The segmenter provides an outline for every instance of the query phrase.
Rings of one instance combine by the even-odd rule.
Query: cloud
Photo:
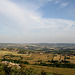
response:
[[[61,2],[61,0],[55,0],[53,1],[57,4]]]
[[[20,1],[20,0],[15,3],[21,2],[20,3],[20,5],[23,6],[28,9],[32,11],[36,10],[43,6],[49,2],[52,2],[54,0],[24,0]],[[14,0],[12,0],[12,1],[13,1]]]
[[[35,34],[37,36],[39,34],[41,38],[46,36],[44,35],[46,34],[48,36],[46,32],[46,31],[50,30],[53,31],[55,30],[56,32],[56,30],[61,31],[65,31],[69,30],[72,26],[73,25],[75,25],[75,22],[71,20],[60,19],[56,18],[43,18],[41,13],[40,13],[36,10],[46,3],[46,0],[44,0],[44,2],[41,1],[43,0],[41,0],[40,4],[41,3],[40,6],[37,2],[38,6],[32,3],[29,7],[29,9],[27,5],[25,8],[23,8],[19,5],[15,3],[10,0],[0,0],[0,16],[2,16],[0,19],[1,19],[0,22],[2,22],[2,24],[0,26],[3,25],[2,27],[4,32],[5,29],[5,31],[9,30],[8,31],[7,33],[15,36],[16,32],[17,33],[23,36],[24,37],[18,36],[24,39],[26,35],[27,36],[30,37],[34,39],[31,34],[32,31],[34,31],[33,37],[34,36],[35,38]],[[31,11],[30,6],[33,6],[31,7],[35,6],[34,9],[34,11]],[[64,7],[68,5],[64,3],[63,5],[62,3],[62,7]],[[40,32],[39,32],[41,29],[44,33],[43,34]],[[37,35],[36,33],[36,29],[38,33]],[[47,0],[47,2],[50,1],[52,0]],[[38,0],[39,3],[40,0]],[[14,33],[12,32],[15,31]],[[15,37],[14,39],[16,40]],[[11,38],[10,36],[9,38]],[[17,36],[16,38],[18,38]],[[8,33],[9,32],[11,33]]]
[[[37,17],[36,14],[34,14],[34,12],[33,13],[30,11],[26,9],[22,9],[22,8],[20,8],[18,5],[15,4],[16,4],[10,1],[7,0],[7,1],[5,0],[0,1],[0,13],[1,13],[1,15],[5,15],[5,18],[7,18],[7,20],[6,23],[8,22],[9,25],[9,27],[18,27],[18,26],[26,29],[29,28],[30,26],[28,26],[28,23],[29,25],[33,23],[34,24],[35,20],[37,22],[39,21],[38,18],[39,18],[39,15]],[[4,20],[5,21],[5,20]],[[34,22],[33,21],[34,21]],[[5,24],[6,25],[6,24]]]
[[[63,8],[69,5],[69,2],[68,1],[58,0],[52,0],[56,3],[54,4],[57,4],[61,7],[59,8]]]
[[[65,3],[61,3],[61,8],[63,8],[69,5],[69,3],[67,2],[63,2]]]
[[[17,28],[18,26],[24,29],[21,30],[25,29],[24,30],[36,29],[34,28],[39,29],[48,29],[46,28],[51,29],[51,28],[60,29],[58,28],[67,29],[69,28],[73,25],[75,25],[75,22],[69,20],[57,19],[48,18],[50,19],[43,18],[41,15],[37,15],[36,12],[28,11],[30,10],[19,8],[21,7],[12,2],[7,0],[6,2],[6,0],[2,0],[1,2],[0,0],[0,13],[1,13],[7,17],[5,18],[9,18],[8,19],[7,21],[11,21],[7,23],[9,23],[9,27],[13,28],[11,27]],[[62,7],[66,6],[68,4],[63,3],[65,4],[62,4]],[[50,1],[52,0],[47,0]],[[37,13],[39,13],[38,11]]]

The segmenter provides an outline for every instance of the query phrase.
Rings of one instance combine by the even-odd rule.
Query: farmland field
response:
[[[41,60],[44,62],[49,61],[47,60],[52,60],[53,56],[53,54],[42,54],[44,55],[36,54],[32,54],[28,55],[24,54],[18,54],[17,52],[5,51],[0,51],[0,59],[4,58],[3,57],[4,55],[6,59],[9,59],[7,58],[11,59],[16,60],[14,59],[19,60],[21,55],[21,57],[23,57],[22,61],[26,61],[30,63],[30,65],[28,65],[24,64],[25,68],[32,68],[35,70],[33,71],[38,71],[39,72],[43,70],[46,72],[55,73],[55,74],[68,75],[75,75],[75,69],[67,68],[61,68],[51,67],[43,66],[33,65],[31,64],[40,63],[36,61]],[[58,54],[54,59],[56,58],[56,60],[60,59],[60,57]],[[10,57],[10,55],[13,55],[13,57]],[[5,56],[5,55],[6,55],[7,56]],[[14,57],[14,55],[15,55],[15,56]],[[63,58],[63,57],[62,56],[62,58]]]

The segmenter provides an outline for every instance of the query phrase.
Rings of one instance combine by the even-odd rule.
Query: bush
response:
[[[38,60],[38,62],[42,62],[42,60]]]
[[[44,70],[43,72],[42,70],[41,75],[47,75],[47,74]]]

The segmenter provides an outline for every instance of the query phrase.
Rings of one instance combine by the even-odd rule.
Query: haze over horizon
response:
[[[0,43],[75,43],[75,0],[0,0]]]

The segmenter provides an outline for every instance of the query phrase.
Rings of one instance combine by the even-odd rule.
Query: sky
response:
[[[75,43],[75,0],[0,0],[0,43]]]

